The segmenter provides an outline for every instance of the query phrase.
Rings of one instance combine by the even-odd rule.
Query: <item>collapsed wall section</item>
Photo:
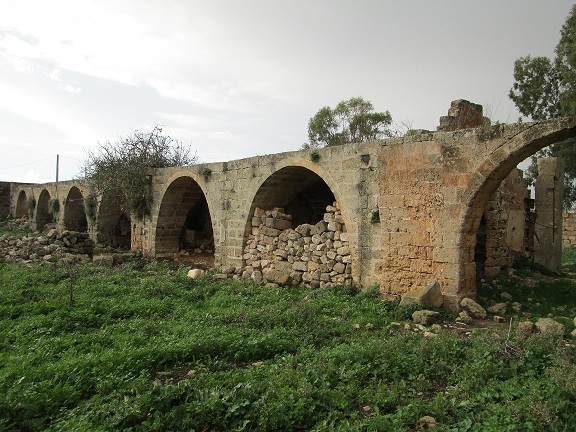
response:
[[[282,285],[301,285],[311,288],[326,287],[352,283],[352,258],[345,224],[337,202],[328,205],[322,219],[315,224],[302,223],[293,228],[293,216],[285,213],[283,208],[276,207],[270,210],[256,208],[252,220],[252,227],[244,251],[245,266],[243,270],[243,278],[251,277],[256,283],[264,282]]]

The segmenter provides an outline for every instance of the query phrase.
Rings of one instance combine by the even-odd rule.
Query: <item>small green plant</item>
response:
[[[29,217],[32,218],[36,207],[36,199],[32,196],[30,196],[27,201],[27,206]]]
[[[320,155],[318,151],[316,150],[312,150],[310,153],[310,160],[315,163],[317,163],[320,159]]]
[[[370,222],[371,224],[375,224],[380,223],[380,217],[379,210],[373,210],[370,217]]]
[[[85,211],[88,218],[93,222],[96,220],[97,202],[97,200],[95,194],[91,193],[85,198],[84,203]]]
[[[203,176],[205,180],[208,180],[212,173],[212,171],[211,169],[207,167],[203,167],[200,171],[200,173],[199,174]]]
[[[48,205],[49,213],[54,214],[55,214],[59,213],[60,207],[60,203],[58,199],[57,198],[53,198],[49,200]]]

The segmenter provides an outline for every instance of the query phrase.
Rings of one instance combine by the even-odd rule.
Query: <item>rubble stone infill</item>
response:
[[[55,229],[51,229],[44,235],[38,235],[38,233],[33,233],[17,235],[6,235],[0,236],[0,259],[8,262],[21,263],[48,261],[55,259],[66,258],[81,262],[90,262],[93,249],[93,243],[88,234],[79,232],[67,231],[60,233]]]
[[[351,253],[344,221],[337,203],[327,206],[323,219],[315,224],[302,224],[292,229],[292,216],[284,213],[284,209],[278,207],[268,211],[256,207],[252,221],[252,229],[246,244],[243,257],[246,263],[242,274],[242,278],[252,278],[257,284],[262,282],[280,285],[301,285],[311,288],[326,287],[352,283],[351,270]]]

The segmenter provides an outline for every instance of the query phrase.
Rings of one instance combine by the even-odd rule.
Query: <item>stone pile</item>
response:
[[[93,243],[88,234],[79,232],[67,231],[60,233],[55,229],[51,229],[47,234],[39,236],[35,234],[13,235],[6,235],[0,236],[0,259],[9,262],[26,263],[40,261],[48,261],[54,258],[66,258],[81,262],[90,262],[93,249]]]
[[[24,217],[23,218],[13,219],[8,220],[0,224],[0,227],[5,230],[11,231],[30,230],[31,226],[28,218]]]
[[[263,282],[280,285],[301,285],[311,288],[326,287],[352,283],[351,270],[351,253],[344,221],[337,203],[327,206],[323,219],[315,224],[302,224],[292,229],[292,216],[284,213],[284,208],[274,208],[268,211],[256,207],[252,221],[252,228],[244,252],[245,265],[242,275],[243,279],[251,277],[257,284]]]

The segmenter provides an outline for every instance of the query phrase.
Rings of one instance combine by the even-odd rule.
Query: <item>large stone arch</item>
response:
[[[324,169],[320,164],[312,162],[303,158],[298,157],[296,158],[287,158],[276,162],[274,171],[265,178],[256,188],[248,213],[248,218],[246,222],[246,232],[249,232],[250,219],[256,207],[270,207],[261,201],[264,196],[263,191],[274,185],[281,177],[276,177],[278,173],[282,172],[286,173],[285,169],[290,169],[297,168],[307,175],[315,174],[321,181],[325,183],[333,194],[336,201],[340,204],[340,208],[349,232],[356,233],[357,229],[357,225],[353,216],[354,211],[347,206],[345,196],[341,189],[339,182],[335,180],[328,170]],[[352,239],[353,246],[356,247],[354,240]],[[298,182],[298,177],[293,181]],[[257,198],[260,193],[261,198]]]
[[[314,224],[321,220],[327,205],[332,205],[336,198],[329,186],[318,174],[302,166],[286,166],[274,172],[261,184],[252,201],[250,211],[251,215],[256,207],[267,209],[274,207],[284,207],[287,213],[292,215],[294,224],[309,223]]]
[[[47,189],[42,189],[39,195],[37,205],[35,221],[36,225],[36,229],[43,230],[46,224],[50,224],[54,223],[54,215],[50,212],[49,207],[49,203],[51,196]]]
[[[490,141],[486,143],[468,186],[462,197],[462,215],[458,224],[459,228],[456,243],[458,245],[456,261],[458,265],[456,271],[458,275],[455,292],[446,294],[453,298],[452,303],[466,296],[475,296],[475,273],[474,252],[476,241],[476,235],[481,222],[483,213],[489,199],[501,183],[519,163],[543,148],[555,143],[571,139],[576,139],[576,118],[566,118],[534,123],[524,125],[502,126],[492,128]]]
[[[112,194],[108,193],[104,193],[100,201],[98,208],[98,212],[96,234],[98,243],[120,248],[129,249],[131,245],[131,219],[128,212],[123,211],[117,198]]]
[[[64,203],[63,228],[66,230],[81,232],[87,232],[88,226],[84,203],[84,196],[78,187],[72,186],[69,190]]]
[[[271,174],[261,182],[252,200],[246,222],[243,248],[247,252],[254,249],[254,245],[247,245],[247,242],[254,243],[268,234],[267,228],[272,228],[272,233],[281,232],[289,228],[302,232],[297,228],[306,225],[315,225],[329,217],[327,210],[337,203],[337,208],[333,209],[338,218],[337,228],[334,229],[338,237],[336,241],[340,243],[340,233],[344,231],[342,238],[348,239],[348,229],[345,218],[342,214],[343,200],[336,184],[324,170],[317,164],[311,164],[305,161],[291,161],[279,167]],[[315,281],[311,280],[292,280],[291,284],[306,283],[311,286],[321,286],[320,280]],[[277,258],[276,266],[285,267],[284,272],[289,271],[291,267],[290,262],[281,262],[287,257]],[[348,268],[348,273],[341,280],[350,279],[352,272]],[[281,234],[278,240],[282,245],[283,239]],[[282,256],[281,247],[276,256]],[[276,247],[278,242],[275,240],[272,246]],[[347,261],[348,265],[352,266],[352,261]],[[337,264],[343,268],[345,264]],[[251,257],[248,262],[255,260]],[[314,235],[312,230],[309,236]],[[335,232],[330,232],[331,237]],[[269,237],[267,241],[273,241]],[[247,253],[245,258],[251,254]]]
[[[177,253],[184,248],[193,253],[201,249],[203,254],[214,257],[214,230],[209,202],[204,191],[197,181],[191,175],[175,175],[161,197],[158,215],[153,226],[154,238],[152,248],[157,256],[162,254]]]
[[[21,218],[26,216],[27,214],[27,196],[26,191],[22,190],[21,190],[18,195],[16,205],[14,216],[17,218]]]

